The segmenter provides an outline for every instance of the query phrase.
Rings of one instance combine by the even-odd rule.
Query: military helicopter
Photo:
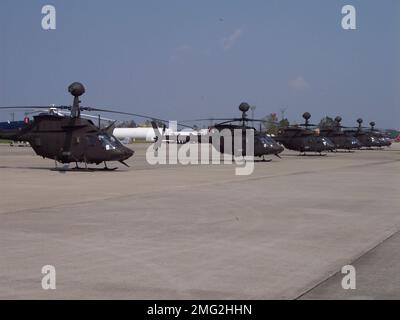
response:
[[[362,126],[363,120],[362,118],[357,119],[358,127],[348,130],[344,131],[347,136],[354,137],[360,141],[361,147],[364,147],[368,149],[387,147],[391,146],[392,143],[390,139],[386,137],[383,133],[375,129],[375,122],[370,122],[370,128]]]
[[[328,138],[334,144],[336,151],[339,149],[349,151],[353,149],[359,149],[361,146],[361,144],[356,137],[347,135],[342,129],[341,123],[342,119],[339,115],[334,120],[334,125],[327,127],[319,127],[320,136]]]
[[[133,156],[134,151],[122,145],[112,134],[113,123],[106,128],[102,129],[94,124],[91,119],[81,118],[81,111],[94,111],[136,116],[160,121],[164,120],[154,118],[136,114],[89,107],[80,106],[80,102],[79,97],[85,93],[85,88],[80,82],[74,82],[68,88],[68,90],[74,98],[72,106],[52,106],[54,110],[68,110],[70,114],[69,117],[58,112],[47,112],[34,116],[34,120],[31,122],[26,121],[16,127],[8,129],[0,129],[0,139],[5,139],[15,141],[24,141],[29,142],[36,154],[45,158],[54,159],[57,169],[57,162],[64,164],[75,163],[76,165],[75,169],[80,169],[78,163],[84,163],[86,171],[88,168],[88,164],[97,164],[104,163],[104,170],[114,170],[118,168],[108,168],[107,162],[112,161],[118,161],[127,167],[126,160]],[[49,109],[49,106],[19,106],[17,107],[0,107],[0,109]]]
[[[253,127],[247,125],[248,121],[255,122],[261,122],[265,120],[251,119],[246,116],[250,108],[250,104],[244,102],[239,105],[239,110],[242,114],[240,118],[214,118],[191,120],[185,120],[181,122],[213,121],[223,121],[209,127],[209,136],[206,140],[222,153],[231,153],[236,156],[246,156],[246,146],[248,142],[248,138],[246,136],[246,130],[254,130],[254,157],[261,157],[263,161],[272,161],[264,159],[266,155],[274,155],[280,158],[279,154],[285,149],[273,139],[265,134],[257,130]],[[230,130],[232,144],[232,148],[225,149],[224,142],[224,136],[220,135],[218,140],[213,139],[213,133],[219,133],[226,132]],[[235,131],[240,130],[242,133],[242,144],[235,142]],[[198,139],[199,144],[203,141],[199,135]]]
[[[322,152],[327,151],[331,151],[335,149],[335,145],[326,137],[319,136],[318,132],[309,128],[315,125],[309,124],[309,120],[311,117],[311,113],[306,112],[302,115],[306,123],[295,126],[290,126],[283,128],[279,129],[278,134],[275,138],[275,140],[284,145],[288,149],[298,151],[300,152],[300,155],[306,155],[307,152],[315,152],[322,156]]]

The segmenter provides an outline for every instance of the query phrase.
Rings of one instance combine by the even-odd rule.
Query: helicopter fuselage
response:
[[[348,130],[344,132],[348,136],[357,138],[360,142],[360,149],[361,147],[368,148],[377,148],[388,147],[392,144],[390,140],[385,138],[380,132],[371,131],[355,130]]]
[[[256,131],[255,128],[236,125],[217,125],[212,128],[212,130],[216,130],[219,132],[228,132],[231,142],[231,146],[227,146],[224,140],[224,135],[219,136],[215,142],[215,138],[211,134],[209,142],[218,150],[222,153],[230,153],[236,156],[246,156],[248,151],[247,145],[250,141],[246,134],[246,130],[254,130],[253,152],[255,157],[262,157],[266,155],[278,155],[285,149],[270,137],[263,133]],[[241,142],[235,141],[238,137],[234,134],[237,129],[239,133],[239,138]]]
[[[52,114],[42,114],[34,117],[34,121],[16,129],[4,130],[0,131],[0,137],[11,140],[29,142],[36,154],[45,158],[53,159],[60,163],[83,162],[88,164],[93,163],[97,164],[108,161],[123,161],[131,157],[134,152],[130,149],[122,145],[114,136],[107,132],[96,127],[90,119],[68,117]]]
[[[282,144],[288,149],[301,152],[315,152],[320,153],[324,151],[330,151],[336,148],[334,145],[328,138],[319,136],[312,131],[299,128],[286,128],[280,130],[277,137],[275,138],[278,142]]]
[[[320,136],[328,138],[334,145],[336,150],[337,149],[342,149],[347,150],[358,149],[362,146],[360,142],[357,138],[353,136],[349,136],[339,129],[332,128],[328,128],[326,129],[321,129],[320,132]]]

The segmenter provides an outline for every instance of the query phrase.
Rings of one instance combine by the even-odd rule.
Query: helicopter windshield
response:
[[[351,139],[350,140],[352,145],[358,145],[359,143],[359,142],[355,137],[351,137]]]
[[[100,134],[99,133],[98,138],[102,145],[106,150],[115,150],[119,145],[119,143],[117,139],[112,136],[105,134]]]
[[[331,147],[333,146],[332,142],[328,139],[324,137],[321,137],[322,144],[327,147]]]
[[[275,141],[271,138],[267,136],[261,136],[260,139],[261,143],[271,145],[275,144]]]

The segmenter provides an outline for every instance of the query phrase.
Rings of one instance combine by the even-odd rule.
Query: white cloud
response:
[[[240,38],[243,34],[243,30],[241,29],[236,29],[231,35],[227,37],[222,39],[222,46],[224,50],[228,50],[232,48]]]
[[[310,87],[309,83],[301,76],[299,76],[293,79],[289,80],[289,87],[294,90],[301,91],[299,90],[304,90]]]

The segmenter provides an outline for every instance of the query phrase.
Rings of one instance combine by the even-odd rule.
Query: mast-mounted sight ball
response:
[[[339,124],[342,120],[342,117],[338,116],[335,118],[336,123],[337,121]]]
[[[250,105],[248,103],[244,102],[240,104],[239,109],[241,112],[246,112],[250,109]]]
[[[85,93],[85,89],[83,85],[84,84],[82,84],[78,82],[74,82],[68,87],[68,91],[75,97],[78,97],[84,94]]]
[[[311,114],[309,112],[305,112],[303,115],[303,117],[305,120],[309,120],[311,118]]]

